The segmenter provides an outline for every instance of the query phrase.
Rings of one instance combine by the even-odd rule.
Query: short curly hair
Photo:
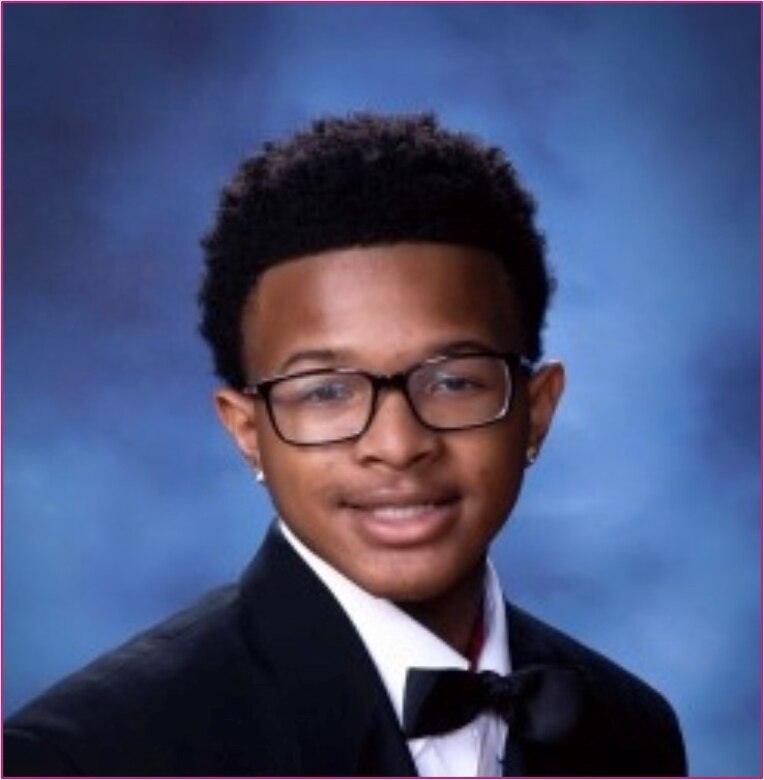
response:
[[[199,330],[211,347],[217,375],[232,388],[244,387],[242,316],[245,304],[261,273],[279,262],[334,249],[409,241],[456,244],[487,250],[497,255],[507,271],[520,306],[525,356],[535,362],[542,353],[541,335],[554,280],[546,264],[544,237],[534,224],[535,202],[519,183],[515,170],[499,148],[486,146],[469,135],[444,129],[433,113],[394,115],[356,113],[346,116],[319,119],[283,143],[265,142],[261,152],[245,159],[230,184],[223,189],[214,225],[201,241],[205,254],[205,270],[199,294],[202,317]]]

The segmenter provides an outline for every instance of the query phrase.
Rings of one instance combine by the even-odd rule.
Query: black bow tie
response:
[[[403,716],[404,733],[408,739],[440,734],[460,728],[485,711],[493,711],[507,722],[511,738],[520,742],[555,743],[564,742],[573,730],[579,718],[583,691],[583,680],[580,672],[573,668],[549,666],[531,666],[504,677],[490,671],[477,673],[452,669],[409,669],[405,689]]]

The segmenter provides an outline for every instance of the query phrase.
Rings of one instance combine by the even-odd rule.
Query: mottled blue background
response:
[[[269,517],[268,503],[212,417],[210,360],[196,333],[195,291],[200,271],[199,237],[208,225],[219,189],[245,153],[266,137],[282,135],[323,111],[436,108],[446,122],[504,146],[537,197],[560,287],[550,321],[548,352],[567,361],[570,385],[555,428],[495,555],[511,597],[641,674],[671,698],[684,725],[694,775],[760,773],[760,325],[760,5],[107,5],[3,5],[4,81],[4,694],[6,713],[67,672],[215,584],[236,576],[258,543]]]

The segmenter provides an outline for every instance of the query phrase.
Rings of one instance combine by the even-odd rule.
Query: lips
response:
[[[437,505],[433,503],[421,503],[417,504],[392,505],[386,506],[374,507],[369,510],[374,517],[381,520],[392,521],[405,521],[410,520],[424,513],[434,511]]]
[[[358,531],[367,541],[384,546],[403,546],[420,545],[434,540],[448,529],[457,519],[460,499],[457,493],[445,490],[409,491],[381,490],[349,495],[340,504]]]

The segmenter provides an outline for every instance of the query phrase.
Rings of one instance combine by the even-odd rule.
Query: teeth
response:
[[[396,521],[406,520],[435,509],[435,504],[415,504],[404,506],[390,506],[374,508],[371,513],[378,519]]]

